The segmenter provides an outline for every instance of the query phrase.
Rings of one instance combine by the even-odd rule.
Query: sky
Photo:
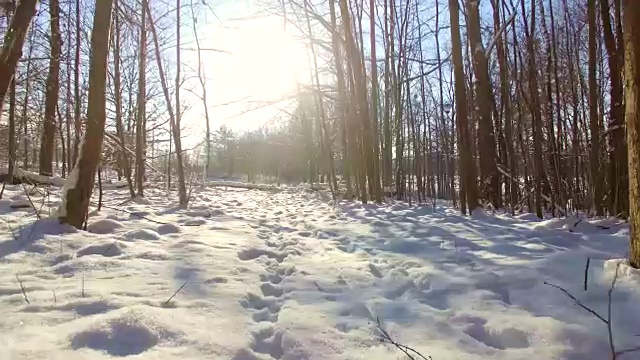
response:
[[[298,38],[298,34],[292,26],[285,26],[283,18],[260,11],[250,0],[219,2],[209,8],[200,6],[201,10],[196,14],[198,35],[202,49],[216,49],[201,52],[203,67],[207,83],[207,99],[211,128],[216,129],[224,125],[238,132],[255,129],[270,122],[289,101],[281,102],[296,91],[298,81],[308,82],[309,64],[305,46]],[[183,51],[183,71],[186,77],[192,77],[185,84],[184,98],[193,106],[183,116],[186,128],[187,143],[204,139],[205,121],[202,100],[188,91],[191,90],[199,96],[202,91],[197,76],[197,54],[195,43],[186,40],[185,48],[193,48],[194,51]],[[189,25],[189,29],[183,29],[186,35],[193,32]]]

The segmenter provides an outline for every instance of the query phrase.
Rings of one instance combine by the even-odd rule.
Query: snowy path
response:
[[[584,221],[574,228],[571,220],[537,220],[488,215],[464,217],[448,207],[419,207],[342,204],[332,208],[315,193],[296,189],[269,191],[213,188],[197,190],[190,210],[180,210],[160,190],[149,190],[146,200],[120,206],[129,213],[107,209],[90,218],[88,232],[71,229],[44,219],[18,230],[28,219],[29,209],[10,209],[26,199],[20,187],[10,187],[0,203],[0,219],[7,229],[0,241],[0,359],[112,359],[127,356],[148,359],[403,359],[396,350],[380,342],[376,327],[377,318],[394,338],[437,360],[496,359],[608,359],[607,328],[561,293],[543,284],[544,280],[563,286],[601,313],[605,314],[611,263],[604,267],[604,260],[625,256],[627,230],[617,224],[606,231]],[[638,344],[639,322],[637,278],[628,273],[622,277],[614,294],[614,329],[619,349]],[[118,207],[126,198],[126,191],[108,190],[106,196],[108,207]],[[585,258],[592,258],[588,292],[582,291]],[[50,199],[53,207],[57,200],[54,193]],[[42,200],[34,194],[34,204]],[[24,295],[17,278],[25,288]]]

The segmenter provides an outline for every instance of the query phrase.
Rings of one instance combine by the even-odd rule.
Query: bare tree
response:
[[[467,206],[470,212],[479,206],[478,201],[475,165],[470,148],[471,137],[469,131],[467,105],[467,98],[461,44],[461,39],[459,21],[459,6],[457,0],[449,0],[449,8],[451,24],[452,54],[455,82],[455,102],[457,121],[456,120],[459,143],[459,155],[460,183],[464,190],[465,199],[462,195],[462,190],[460,198],[462,212],[464,213]]]
[[[138,79],[137,113],[136,124],[136,153],[135,162],[136,164],[135,179],[137,195],[144,196],[144,175],[145,171],[144,160],[144,146],[146,142],[146,132],[145,128],[146,116],[146,81],[147,31],[146,18],[147,14],[146,7],[148,7],[148,0],[142,0],[141,6],[140,29],[140,43]]]
[[[52,166],[54,151],[56,128],[56,114],[59,92],[59,79],[62,41],[60,31],[60,10],[58,0],[49,0],[50,28],[50,51],[49,68],[46,85],[45,114],[43,129],[41,136],[41,142],[39,160],[39,173],[45,175],[53,175],[53,170]]]
[[[160,53],[160,46],[157,32],[150,10],[148,2],[143,0],[146,4],[146,11],[149,18],[150,29],[153,37],[155,56],[167,108],[169,115],[169,119],[175,147],[178,177],[178,186],[179,202],[181,206],[186,206],[188,202],[188,198],[186,188],[186,181],[184,172],[183,157],[181,142],[179,106],[174,110],[171,104],[170,94]],[[180,35],[178,30],[177,36],[176,51],[178,55],[177,59],[176,90],[176,96],[177,104],[179,104],[180,70]],[[179,30],[180,24],[180,0],[177,0],[177,27]]]
[[[106,100],[107,64],[109,49],[109,40],[113,0],[96,0],[93,27],[91,33],[91,50],[92,56],[89,71],[89,83],[86,132],[78,154],[78,159],[65,190],[60,216],[61,221],[65,222],[77,228],[81,228],[86,219],[94,185],[96,172],[99,166],[104,135],[106,116]]]
[[[467,14],[467,32],[472,50],[475,85],[475,106],[478,119],[478,127],[479,131],[478,144],[480,163],[480,179],[485,189],[485,198],[491,202],[495,208],[501,208],[501,204],[496,157],[496,147],[492,117],[493,94],[489,74],[488,61],[480,30],[480,13],[478,0],[466,0]]]
[[[589,33],[589,57],[588,61],[589,65],[588,73],[589,89],[589,114],[590,122],[591,142],[590,163],[592,187],[593,208],[599,216],[603,214],[602,201],[602,194],[599,152],[600,144],[600,130],[598,108],[598,87],[596,74],[597,68],[597,60],[596,56],[597,41],[596,36],[597,32],[595,0],[589,0],[588,5]]]

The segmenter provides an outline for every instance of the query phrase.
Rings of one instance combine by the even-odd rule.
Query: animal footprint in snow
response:
[[[276,359],[282,358],[284,351],[282,344],[283,331],[279,330],[275,331],[273,327],[263,327],[253,333],[254,340],[251,347],[256,353],[267,354]]]
[[[281,297],[282,296],[284,292],[282,288],[269,282],[263,282],[260,287],[263,294],[265,296]]]
[[[265,282],[268,281],[272,283],[273,284],[279,284],[281,283],[283,279],[282,276],[281,276],[277,274],[261,274],[260,277],[261,281]]]
[[[271,312],[268,308],[264,308],[255,312],[252,316],[252,320],[255,322],[261,322],[265,321],[274,323],[278,321],[279,316],[278,312]]]
[[[369,265],[369,269],[372,274],[373,275],[378,278],[382,278],[383,276],[381,272],[377,266],[371,263]]]
[[[489,347],[491,347],[502,350],[510,348],[525,348],[529,346],[529,340],[527,334],[522,331],[512,327],[492,329],[481,323],[476,323],[468,326],[463,332],[473,338]]]

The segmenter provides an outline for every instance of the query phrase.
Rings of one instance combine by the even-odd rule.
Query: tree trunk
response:
[[[334,1],[330,0],[329,3],[332,32],[332,49],[336,68],[338,91],[338,120],[340,128],[342,147],[343,175],[346,186],[346,191],[345,198],[351,199],[353,192],[352,188],[351,175],[350,152],[348,148],[348,135],[347,112],[347,104],[346,97],[343,61],[340,45],[340,38]]]
[[[176,90],[176,103],[177,105],[175,113],[171,103],[169,91],[161,58],[159,41],[148,2],[143,0],[146,6],[146,11],[149,18],[150,27],[153,38],[156,60],[159,72],[162,87],[169,115],[172,132],[175,148],[178,177],[178,184],[179,202],[181,206],[186,206],[188,201],[183,163],[183,157],[181,144],[180,125],[180,110],[179,106],[180,102],[179,94],[180,80],[180,27],[180,0],[177,1],[177,43],[176,47],[177,57]]]
[[[107,63],[109,48],[109,40],[112,4],[113,0],[96,0],[93,27],[91,33],[91,60],[89,72],[89,83],[87,121],[87,126],[84,140],[79,151],[77,163],[70,176],[76,182],[67,185],[63,200],[60,220],[81,229],[87,214],[94,185],[96,172],[100,162],[106,116],[106,94]]]
[[[9,90],[10,84],[15,74],[17,63],[22,55],[22,49],[28,28],[36,10],[37,0],[20,0],[14,14],[11,19],[9,27],[4,35],[2,50],[0,52],[0,109],[3,109],[5,95]]]
[[[370,40],[371,62],[371,118],[369,128],[370,128],[369,132],[373,134],[372,138],[370,140],[373,144],[373,165],[374,177],[373,181],[374,185],[374,192],[373,196],[378,203],[382,202],[382,196],[380,176],[380,149],[379,142],[378,119],[378,99],[379,95],[378,86],[378,68],[376,54],[376,35],[375,31],[376,27],[375,18],[376,11],[375,0],[370,0],[370,11],[369,15],[370,21]],[[361,47],[364,49],[364,42]]]
[[[115,14],[114,19],[115,35],[113,53],[114,51],[114,85],[115,107],[116,130],[120,145],[120,167],[122,168],[128,187],[131,198],[135,197],[135,191],[132,179],[130,159],[129,158],[129,153],[126,147],[126,140],[124,127],[122,117],[122,111],[121,76],[120,66],[121,60],[120,55],[121,37],[120,14]],[[115,8],[118,8],[118,0],[114,0]]]
[[[535,172],[534,176],[535,208],[536,214],[539,218],[543,218],[542,204],[543,200],[542,195],[542,185],[545,179],[544,163],[542,149],[542,124],[539,95],[539,89],[538,85],[535,44],[536,16],[535,1],[531,1],[531,9],[530,13],[531,19],[530,29],[526,21],[524,23],[525,36],[527,40],[528,62],[529,91],[531,95],[531,101],[530,105],[533,125],[534,163]],[[524,0],[520,1],[522,13],[526,13]]]
[[[324,106],[323,94],[322,91],[318,71],[318,65],[317,56],[314,43],[310,44],[311,54],[313,60],[314,76],[315,83],[317,87],[317,110],[320,123],[319,131],[325,146],[325,156],[327,156],[327,164],[329,168],[330,179],[330,183],[332,191],[333,200],[335,201],[338,188],[335,171],[332,146],[330,137],[328,133],[327,121]],[[307,27],[310,36],[313,37],[313,33],[309,13],[309,5],[307,0],[304,0],[305,13],[306,17]]]
[[[481,34],[479,4],[478,0],[466,0],[468,35],[473,57],[473,66],[475,78],[475,106],[477,110],[479,134],[478,143],[480,166],[480,180],[487,200],[496,208],[501,208],[499,184],[497,167],[496,146],[493,123],[491,115],[493,101],[494,103],[491,81],[489,76],[488,61]]]
[[[9,125],[8,144],[9,162],[8,166],[7,179],[5,182],[10,184],[13,183],[13,178],[15,169],[16,157],[16,129],[15,125],[16,95],[16,87],[15,76],[11,82],[10,86],[9,103]]]
[[[609,215],[615,216],[621,213],[626,213],[628,209],[628,174],[624,125],[624,116],[623,91],[621,75],[621,69],[623,65],[619,63],[620,56],[618,52],[622,51],[616,44],[611,23],[609,0],[600,0],[600,5],[603,31],[609,69],[610,89],[610,99],[609,121],[607,125],[609,161],[608,173],[609,191],[608,200]]]
[[[80,65],[81,45],[81,23],[80,0],[76,0],[76,11],[75,15],[76,29],[76,35],[74,65],[74,137],[73,166],[75,166],[77,160],[79,148],[81,132],[82,131],[81,112],[80,76],[81,64]]]
[[[50,49],[49,70],[46,83],[45,108],[44,122],[40,145],[39,166],[39,174],[53,176],[52,163],[54,150],[56,130],[56,110],[58,101],[59,89],[59,80],[61,47],[62,43],[60,33],[60,12],[58,0],[49,0],[50,26],[51,31],[50,38]]]
[[[138,82],[137,107],[136,130],[136,152],[135,163],[136,167],[135,176],[135,183],[138,196],[144,196],[144,173],[145,169],[144,160],[144,147],[146,135],[144,125],[146,114],[146,58],[147,36],[147,30],[146,19],[147,13],[145,9],[148,5],[146,0],[142,0],[142,4],[140,26],[140,46],[139,59]]]
[[[512,110],[508,74],[508,61],[505,50],[504,45],[503,35],[497,33],[501,27],[500,2],[494,0],[492,3],[493,7],[494,29],[498,37],[496,44],[496,48],[498,60],[500,81],[501,104],[504,111],[504,127],[506,147],[506,151],[509,176],[505,186],[508,190],[509,197],[507,201],[512,213],[517,202],[518,189],[517,174],[517,164],[515,160],[516,155],[514,145]]]
[[[71,127],[72,115],[71,108],[72,104],[71,85],[72,87],[71,76],[72,72],[71,53],[72,48],[71,43],[72,35],[71,26],[68,26],[66,33],[66,75],[65,114],[66,146],[66,154],[67,172],[70,173],[74,165],[72,161],[73,157],[73,151],[71,145]],[[72,2],[69,0],[67,11],[69,17],[72,9]]]
[[[628,156],[629,182],[629,191],[630,261],[632,266],[640,269],[640,2],[633,0],[623,0],[625,63],[625,95],[627,130]]]
[[[366,175],[368,179],[368,184],[370,195],[377,201],[381,200],[379,176],[376,176],[376,172],[375,151],[372,143],[373,139],[367,94],[366,77],[364,73],[364,67],[363,60],[357,49],[354,38],[354,34],[351,27],[351,23],[347,4],[347,0],[340,0],[340,7],[346,39],[346,44],[348,57],[351,62],[352,72],[353,70],[356,99],[359,104],[359,116],[362,126],[362,146],[365,163]]]
[[[478,206],[478,194],[476,180],[476,171],[473,157],[470,148],[471,136],[469,131],[467,105],[467,99],[465,79],[462,54],[460,29],[459,22],[459,6],[457,0],[449,0],[450,21],[451,25],[452,53],[452,58],[454,69],[455,102],[459,140],[459,145],[458,150],[459,154],[460,184],[465,189],[461,192],[461,203],[465,201],[462,194],[466,195],[466,202],[470,213]],[[465,206],[460,207],[464,213]]]
[[[197,19],[196,17],[193,2],[190,7],[192,16],[192,28],[196,45],[198,66],[197,69],[198,77],[202,92],[202,97],[201,99],[203,103],[206,129],[206,154],[205,177],[209,178],[211,163],[212,152],[211,143],[212,139],[211,138],[210,119],[208,107],[206,80],[206,76],[202,64],[201,48],[197,30]]]
[[[589,41],[588,52],[588,71],[589,93],[589,108],[591,143],[590,156],[590,166],[592,190],[593,208],[599,216],[603,214],[602,201],[602,186],[599,156],[600,142],[600,133],[598,107],[598,89],[596,73],[596,66],[597,56],[596,52],[597,46],[597,42],[596,5],[595,0],[588,0],[588,10],[587,8]]]

